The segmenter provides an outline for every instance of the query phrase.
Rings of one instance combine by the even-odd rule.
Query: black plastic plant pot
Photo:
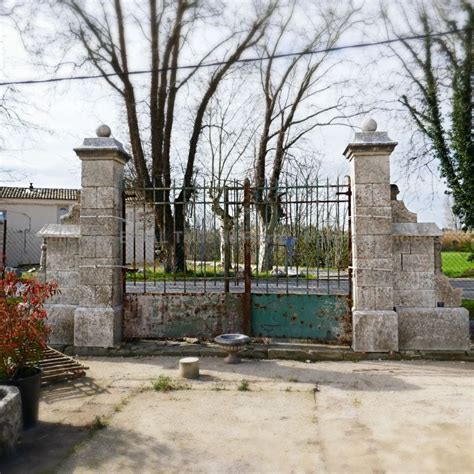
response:
[[[34,427],[37,424],[39,412],[39,407],[42,369],[34,367],[35,368],[30,368],[21,375],[20,378],[0,381],[0,384],[6,385],[15,386],[19,389],[21,398],[22,406],[23,428],[26,429]]]

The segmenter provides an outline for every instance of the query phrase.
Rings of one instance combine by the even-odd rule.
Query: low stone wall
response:
[[[209,293],[203,294],[127,295],[124,302],[123,339],[128,339],[173,337],[193,337],[208,339],[223,333],[242,332],[243,311],[242,298],[240,294]]]
[[[41,278],[47,280],[56,280],[61,292],[50,298],[45,306],[48,314],[48,321],[52,329],[49,339],[50,344],[72,344],[74,339],[74,313],[80,299],[81,288],[79,284],[79,251],[80,229],[78,225],[70,224],[48,224],[38,234],[44,239],[46,247],[45,267],[41,273]]]
[[[9,454],[13,451],[22,428],[22,423],[21,400],[19,391],[17,387],[9,386],[0,386],[0,456]]]

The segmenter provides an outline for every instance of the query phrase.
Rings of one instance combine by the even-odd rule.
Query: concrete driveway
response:
[[[466,362],[403,361],[331,362],[307,363],[275,360],[245,361],[239,366],[227,366],[222,359],[201,358],[201,380],[187,383],[181,390],[164,393],[153,391],[150,381],[164,374],[177,377],[178,358],[170,357],[149,358],[91,358],[82,360],[90,367],[88,378],[73,383],[56,385],[43,390],[40,426],[25,433],[17,458],[3,463],[2,474],[11,472],[110,473],[201,472],[223,473],[356,472],[430,472],[472,472],[474,465],[473,444],[474,364]],[[240,391],[243,378],[248,382],[248,391]]]

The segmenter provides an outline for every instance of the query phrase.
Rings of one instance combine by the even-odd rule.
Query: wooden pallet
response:
[[[81,364],[72,358],[48,346],[45,352],[43,359],[40,361],[39,366],[43,369],[42,380],[42,386],[51,385],[49,384],[60,382],[85,376],[88,369],[89,368]]]

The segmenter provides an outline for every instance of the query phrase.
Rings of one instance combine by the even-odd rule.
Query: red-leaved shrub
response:
[[[50,331],[46,321],[47,315],[43,305],[46,299],[59,292],[56,282],[41,283],[34,279],[24,280],[17,277],[12,273],[6,273],[4,279],[0,281],[0,379],[15,379],[27,375],[29,369],[39,362],[46,348],[47,338]]]

